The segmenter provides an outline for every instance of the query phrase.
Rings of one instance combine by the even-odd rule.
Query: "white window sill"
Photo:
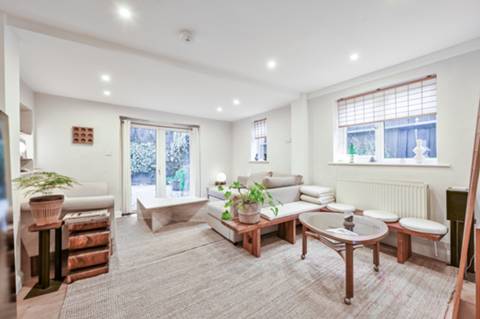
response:
[[[258,160],[260,161],[249,161],[249,163],[254,164],[269,164],[269,161],[262,161]]]
[[[444,168],[448,168],[452,166],[446,163],[432,162],[421,163],[409,162],[357,162],[353,163],[345,162],[331,162],[327,165],[334,166],[373,166],[396,167],[421,167]]]

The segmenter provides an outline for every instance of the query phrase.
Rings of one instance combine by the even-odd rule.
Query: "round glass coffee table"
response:
[[[373,262],[375,271],[379,271],[379,254],[380,240],[384,238],[388,233],[388,228],[384,222],[379,220],[364,216],[353,215],[353,222],[346,222],[343,213],[337,213],[316,212],[300,214],[299,219],[302,224],[302,259],[306,258],[307,250],[307,238],[312,237],[317,239],[338,253],[344,259],[346,268],[345,277],[345,296],[344,300],[345,304],[349,305],[354,295],[354,282],[353,251],[357,248],[368,246],[373,249]]]

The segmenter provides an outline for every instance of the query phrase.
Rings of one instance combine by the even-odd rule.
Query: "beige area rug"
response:
[[[77,282],[69,286],[60,318],[76,319],[82,318],[336,318],[443,318],[453,289],[456,272],[454,268],[424,258],[416,258],[414,263],[397,264],[395,257],[381,253],[380,273],[375,273],[372,268],[371,249],[360,249],[355,251],[355,295],[352,306],[344,305],[344,265],[342,259],[334,252],[317,241],[309,240],[309,253],[304,261],[300,259],[301,239],[294,246],[274,237],[268,238],[262,248],[262,257],[257,259],[225,240],[205,224],[176,225],[154,235],[133,217],[125,217],[118,220],[118,252],[113,260],[110,273],[105,275]]]

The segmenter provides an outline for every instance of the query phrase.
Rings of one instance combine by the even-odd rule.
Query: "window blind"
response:
[[[436,75],[430,75],[419,79],[410,81],[364,93],[340,99],[337,101],[338,111],[338,126],[343,127],[380,122],[388,120],[431,114],[436,114],[437,110],[436,87]]]
[[[262,120],[258,120],[254,121],[253,125],[254,127],[254,137],[255,139],[264,138],[266,137],[266,119],[260,119]]]

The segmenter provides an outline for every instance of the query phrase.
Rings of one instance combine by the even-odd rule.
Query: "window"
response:
[[[252,138],[251,151],[251,161],[267,161],[267,128],[266,119],[260,119],[262,120],[257,120],[253,122]]]
[[[338,112],[338,124],[336,150],[336,161],[346,159],[351,150],[355,151],[356,157],[360,160],[369,160],[373,158],[377,161],[403,160],[415,157],[412,149],[417,145],[417,140],[421,140],[428,149],[426,157],[437,159],[436,132],[437,125],[436,90],[436,75],[430,75],[423,78],[357,95],[337,100]]]

